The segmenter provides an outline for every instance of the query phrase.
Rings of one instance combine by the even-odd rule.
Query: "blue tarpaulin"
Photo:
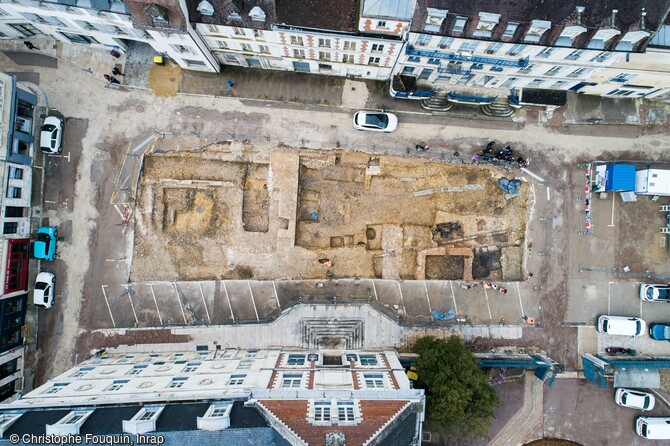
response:
[[[626,164],[609,164],[606,168],[606,174],[605,191],[632,191],[635,189],[636,173],[636,168],[634,165]]]

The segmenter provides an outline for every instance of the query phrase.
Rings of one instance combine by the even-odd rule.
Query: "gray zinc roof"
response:
[[[416,0],[364,0],[362,12],[362,16],[367,17],[375,17],[392,18],[408,20],[412,18],[415,8]]]

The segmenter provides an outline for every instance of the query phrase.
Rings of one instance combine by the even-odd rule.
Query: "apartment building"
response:
[[[48,1],[26,0],[0,0],[0,38],[23,39],[38,35],[46,35],[63,42],[96,46],[119,52],[125,52],[130,41],[144,42],[152,46],[156,52],[171,58],[184,68],[202,71],[217,72],[220,68],[189,23],[178,0],[164,0],[153,2],[110,0],[52,0]]]
[[[407,445],[419,444],[424,413],[424,391],[412,388],[394,351],[330,351],[279,349],[248,350],[218,349],[214,346],[200,346],[191,351],[112,353],[100,352],[10,404],[0,405],[0,442],[6,442],[10,435],[39,434],[68,435],[126,435],[135,441],[137,436],[162,436],[165,445],[191,444],[321,445],[332,444],[362,445],[367,444]]]
[[[23,341],[21,332],[25,319],[27,301],[29,248],[32,182],[32,166],[35,148],[35,129],[39,127],[36,106],[37,98],[31,91],[18,85],[15,77],[0,72],[0,158],[2,162],[0,169],[0,179],[3,185],[0,201],[0,218],[3,230],[0,239],[0,253],[2,257],[2,266],[0,270],[0,282],[2,286],[0,293],[0,401],[15,398],[17,390],[21,388],[20,372],[22,368]]]
[[[667,93],[670,83],[654,67],[644,63],[631,63],[631,54],[643,54],[650,39],[663,23],[668,13],[670,2],[654,0],[634,3],[616,0],[597,5],[577,0],[544,2],[541,6],[532,1],[511,4],[489,1],[473,1],[424,0],[417,3],[405,48],[393,73],[414,77],[427,88],[451,91],[485,88],[492,89],[491,96],[515,88],[528,88],[576,91],[607,96],[654,97]]]

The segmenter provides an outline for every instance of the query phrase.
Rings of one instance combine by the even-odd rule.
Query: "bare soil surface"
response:
[[[474,274],[477,279],[523,280],[524,241],[528,213],[529,187],[525,182],[516,197],[507,197],[497,184],[503,173],[489,166],[472,166],[339,151],[325,153],[284,147],[263,153],[244,143],[210,145],[202,150],[155,153],[145,158],[144,171],[140,186],[131,277],[132,281],[153,280],[245,279],[313,279],[327,276],[397,279],[460,279]]]
[[[175,96],[177,95],[178,91],[181,68],[177,65],[166,61],[165,66],[153,65],[150,72],[149,79],[149,84],[155,95],[160,97]]]

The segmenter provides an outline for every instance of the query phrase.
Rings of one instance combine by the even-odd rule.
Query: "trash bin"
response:
[[[165,62],[163,56],[155,56],[154,55],[153,60],[155,64],[160,66],[164,65]]]

